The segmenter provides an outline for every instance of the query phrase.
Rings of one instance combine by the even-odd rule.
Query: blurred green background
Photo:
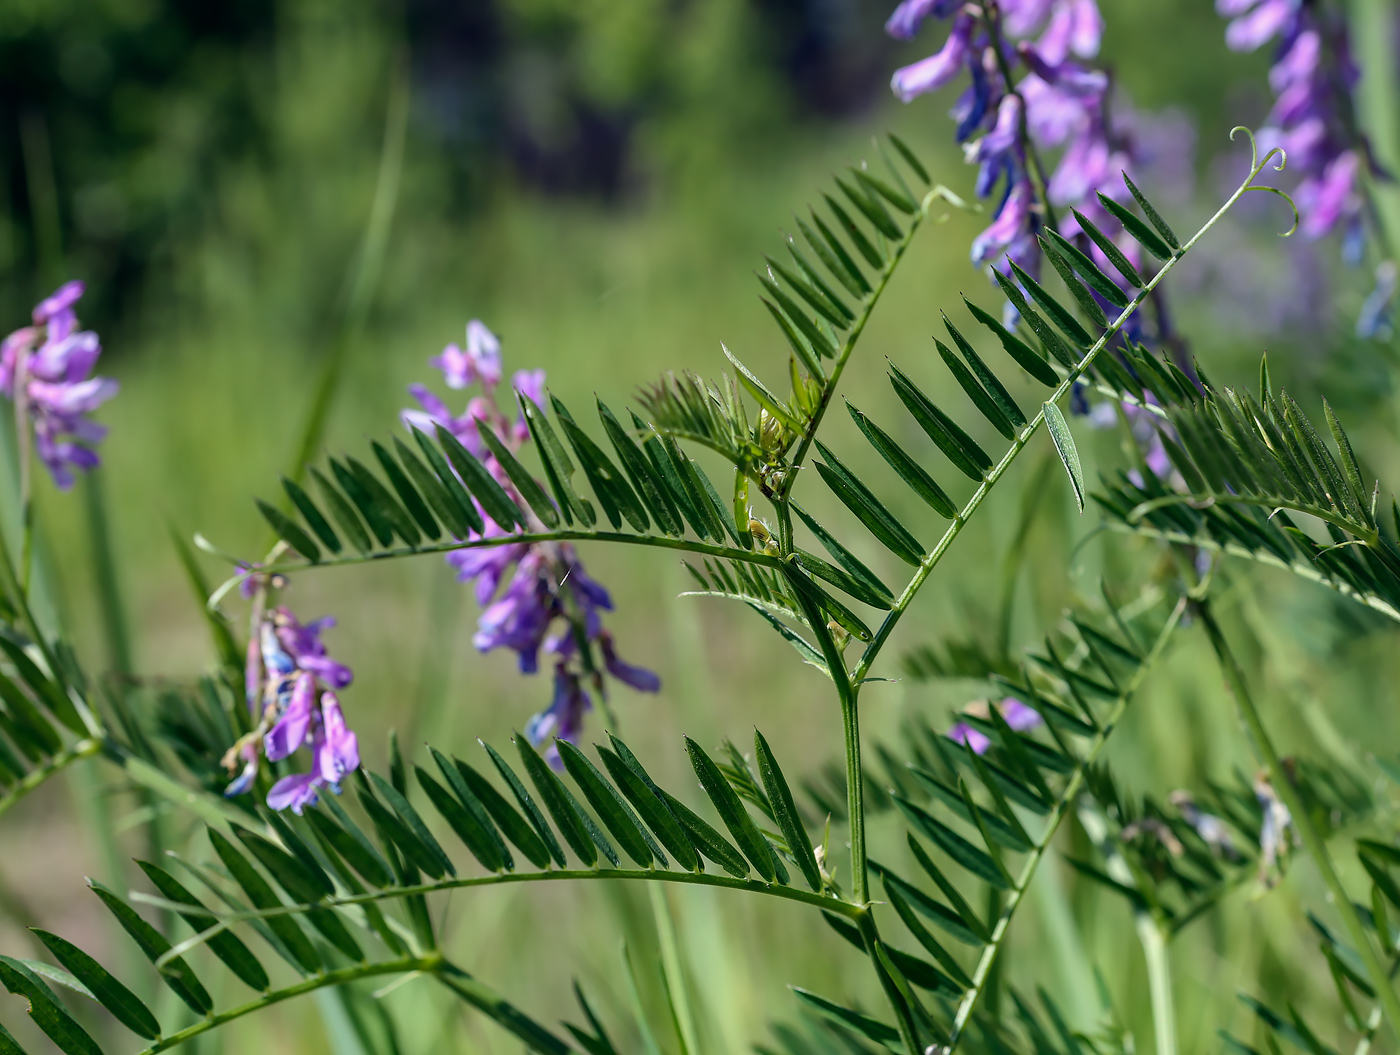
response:
[[[787,356],[750,275],[798,209],[882,130],[896,129],[950,187],[969,195],[972,181],[945,115],[951,92],[903,108],[887,95],[889,72],[938,45],[936,27],[907,47],[883,38],[886,5],[865,0],[259,0],[218,6],[173,0],[8,0],[0,6],[0,328],[22,325],[33,302],[68,276],[88,281],[82,321],[103,335],[102,371],[121,379],[100,472],[136,667],[149,687],[202,672],[214,659],[166,530],[203,533],[229,552],[252,557],[267,538],[251,497],[275,492],[326,356],[343,340],[347,359],[324,446],[355,451],[394,430],[411,380],[443,388],[425,361],[479,316],[502,337],[507,369],[543,366],[557,395],[581,406],[596,392],[617,407],[664,368],[718,369],[719,341],[776,378]],[[684,785],[680,732],[711,745],[762,726],[791,774],[814,770],[840,753],[839,717],[823,683],[749,614],[714,601],[674,599],[689,583],[674,558],[620,549],[581,554],[618,603],[610,622],[625,655],[662,672],[661,696],[616,699],[624,734],[657,774]],[[1275,374],[1312,410],[1324,389],[1383,478],[1396,468],[1389,351],[1346,336],[1368,275],[1341,269],[1336,246],[1277,243],[1278,208],[1259,201],[1187,261],[1174,288],[1180,327],[1216,381],[1250,380],[1267,346]],[[328,646],[357,673],[344,701],[372,765],[392,725],[405,743],[468,752],[476,735],[500,741],[549,701],[548,679],[518,677],[512,656],[472,650],[476,603],[437,558],[299,577],[287,599],[303,617],[336,614]],[[1352,760],[1395,740],[1395,631],[1328,595],[1258,569],[1239,569],[1224,598],[1284,747]],[[1266,112],[1266,57],[1229,54],[1211,6],[1105,0],[1105,57],[1140,110],[1173,109],[1177,140],[1146,179],[1178,229],[1194,227],[1233,186],[1241,162],[1225,132]],[[665,1049],[652,914],[645,891],[598,885],[460,893],[445,905],[458,961],[543,1018],[575,1015],[567,984],[580,976],[619,1035],[630,1036],[616,927],[623,921]],[[787,983],[877,1004],[866,966],[806,912],[700,889],[669,892],[709,1051],[742,1051],[793,1009]],[[1298,910],[1323,898],[1303,866],[1267,898],[1240,893],[1190,931],[1174,952],[1183,1051],[1209,1048],[1217,1024],[1251,1035],[1234,990],[1264,991],[1321,1015],[1326,970]],[[82,887],[85,872],[125,889],[86,833],[99,797],[124,832],[142,819],[109,772],[55,781],[0,826],[0,948],[27,950],[21,923],[41,923],[121,958]],[[1012,982],[1047,986],[1085,1029],[1097,1022],[1096,966],[1142,1051],[1151,1048],[1145,979],[1128,915],[1052,860],[1015,927],[1007,961]],[[1165,792],[1253,766],[1205,644],[1189,630],[1153,689],[1136,704],[1109,755],[1135,791]],[[880,359],[889,356],[961,412],[963,398],[932,365],[929,333],[962,291],[989,307],[1000,303],[966,257],[983,217],[956,214],[916,242],[865,337],[844,394],[877,417],[894,418]],[[1092,528],[1055,474],[1039,508],[1015,602],[1013,644],[1030,644],[1105,574],[1129,593],[1154,572],[1152,549],[1102,538],[1072,549]],[[936,576],[890,654],[947,638],[990,640],[996,626],[994,583],[1020,511],[1019,489],[1047,466],[1048,445],[1023,462]],[[38,500],[47,581],[91,671],[110,670],[89,536],[90,485],[62,495],[44,483]],[[284,1005],[199,1041],[208,1052],[351,1053],[330,1003]],[[519,1043],[409,984],[386,996],[405,1052],[514,1052]],[[906,712],[943,716],[987,690],[974,683],[901,679],[864,695],[870,738],[894,737]],[[407,90],[406,138],[377,277],[347,328],[396,90]],[[830,432],[918,535],[936,531],[840,422]],[[1116,440],[1079,430],[1090,462],[1118,464]],[[810,501],[860,540],[844,510],[812,491]],[[894,828],[875,822],[875,854],[895,858]]]

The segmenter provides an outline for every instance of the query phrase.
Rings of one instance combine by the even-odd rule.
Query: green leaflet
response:
[[[88,1034],[72,1018],[51,991],[29,967],[15,958],[0,955],[0,982],[13,994],[28,999],[32,1019],[65,1055],[102,1055],[101,1050]]]
[[[306,492],[296,483],[284,476],[282,482],[285,493],[318,538],[334,553],[339,553],[342,549],[342,543],[328,522]]]
[[[644,532],[649,526],[649,518],[627,479],[602,450],[575,422],[562,403],[556,398],[552,399],[561,427],[575,452],[594,491],[614,528],[620,528],[619,512],[637,532]]]
[[[478,741],[487,752],[501,776],[506,781],[525,816],[547,850],[550,857],[562,868],[565,863],[565,856],[546,820],[521,780],[494,748],[482,741]],[[459,762],[458,769],[479,796],[484,796],[489,786],[482,777],[480,786],[471,779],[472,767]],[[530,856],[524,844],[514,839],[517,846]],[[497,821],[506,829],[506,825],[498,816]],[[491,802],[489,797],[483,797],[483,803]]]
[[[337,460],[331,457],[329,464],[336,481],[361,515],[381,547],[388,547],[393,543],[394,526],[374,500],[370,491],[365,488],[361,480]]]
[[[226,930],[209,938],[206,943],[211,952],[217,957],[245,984],[257,991],[267,990],[270,980],[261,964],[240,938]],[[138,865],[162,897],[167,900],[188,905],[197,910],[206,908],[188,889],[165,870],[152,863],[138,860]],[[181,911],[180,916],[197,932],[202,932],[216,925],[216,918],[204,911]]]
[[[967,922],[957,912],[944,905],[872,860],[871,869],[879,874],[886,891],[892,898],[897,897],[935,924],[945,933],[964,944],[977,948],[985,943],[980,921]]]
[[[371,441],[371,448],[402,505],[418,528],[431,540],[436,541],[441,537],[441,530],[427,504],[404,472],[384,447],[376,441]]]
[[[457,514],[457,518],[463,521],[471,532],[481,533],[485,524],[470,495],[448,462],[444,454],[425,433],[413,425],[412,430],[415,441]]]
[[[490,427],[482,427],[478,431],[481,438],[506,473],[515,489],[530,507],[535,516],[548,528],[555,529],[560,525],[560,513],[534,478]]]
[[[466,811],[466,816],[457,821],[471,834],[470,849],[475,841],[480,844],[481,853],[473,852],[484,865],[495,870],[502,868],[513,870],[515,866],[512,856],[496,829],[496,824],[538,869],[545,867],[550,859],[549,849],[530,825],[514,810],[485,778],[468,764],[458,759],[448,759],[434,748],[429,748],[433,758],[448,787]]]
[[[1105,256],[1128,282],[1132,286],[1140,289],[1146,284],[1127,257],[1115,243],[1086,217],[1077,210],[1071,210],[1080,227],[1099,248]]]
[[[450,492],[440,479],[397,435],[394,439],[395,450],[413,484],[436,516],[455,539],[464,540],[469,537],[473,525],[462,508],[459,499]],[[389,463],[387,452],[380,454],[381,449],[376,443],[375,452],[384,464],[387,472]],[[409,489],[405,481],[404,490]]]
[[[149,1009],[140,999],[89,955],[59,936],[38,928],[33,928],[32,933],[39,938],[59,963],[87,988],[94,999],[110,1012],[126,1027],[140,1036],[152,1040],[160,1035],[160,1025]]]
[[[323,795],[321,801],[338,819],[340,824],[314,809],[306,811],[304,815],[311,826],[360,876],[373,886],[384,887],[392,881],[389,866],[367,837],[345,814],[339,804]]]
[[[1010,889],[1011,885],[1005,877],[1003,870],[987,852],[978,848],[918,806],[900,795],[893,795],[893,799],[900,810],[911,823],[965,869],[999,889]]]
[[[792,990],[796,996],[823,1016],[893,1051],[904,1051],[898,1030],[858,1011],[846,1008],[814,993],[793,985]]]
[[[891,364],[891,383],[896,393],[919,425],[934,442],[954,466],[970,479],[981,483],[984,473],[991,469],[993,463],[980,446],[938,408],[896,367]]]
[[[992,272],[994,278],[1023,321],[1027,323],[1051,356],[1067,369],[1074,370],[1082,350],[1072,350],[1060,335],[1028,302],[1016,282],[1005,274],[993,267]]]
[[[368,775],[375,789],[384,799],[402,824],[431,856],[436,868],[420,865],[430,875],[439,880],[444,874],[455,875],[456,871],[450,859],[405,796],[393,784],[371,771]]]
[[[124,901],[113,892],[97,881],[88,878],[88,884],[148,959],[153,964],[171,949],[171,944]],[[160,977],[197,1015],[209,1014],[213,1005],[208,993],[184,959],[177,957],[165,964]]]
[[[417,526],[402,506],[372,472],[357,459],[347,456],[345,460],[350,472],[375,509],[392,529],[411,548],[415,548],[422,542],[422,536]]]
[[[863,232],[851,219],[842,207],[829,195],[824,194],[823,197],[838,224],[861,255],[873,269],[882,268],[883,260],[880,254],[871,243]]]
[[[682,867],[690,871],[699,871],[703,867],[696,851],[684,830],[666,805],[658,789],[653,786],[638,762],[636,770],[618,754],[599,746],[597,750],[614,782],[636,809],[646,824]],[[625,750],[625,745],[612,736],[613,744]]]
[[[632,810],[590,761],[570,742],[560,739],[556,743],[565,768],[604,823],[628,855],[641,867],[646,868],[652,865],[654,858],[645,833]],[[663,856],[659,858],[665,867],[666,862]]]
[[[631,435],[626,431],[607,406],[599,400],[597,404],[600,418],[610,441],[633,485],[659,526],[666,534],[678,537],[683,536],[685,530],[678,511],[667,491],[666,483],[659,475]]]
[[[888,587],[864,564],[833,536],[798,503],[794,500],[790,506],[798,516],[837,563],[866,589],[881,600],[873,606],[887,610],[892,607],[895,599]],[[820,574],[811,568],[807,568],[814,574]]]
[[[691,739],[686,736],[685,741],[688,755],[703,789],[745,856],[766,882],[772,883],[777,875],[772,850],[755,825],[732,788],[710,756]]]
[[[278,536],[290,546],[293,550],[313,563],[318,563],[320,559],[320,549],[307,533],[293,521],[278,509],[260,499],[254,499],[260,512]]]
[[[1040,243],[1044,254],[1084,313],[1095,325],[1107,328],[1108,320],[1104,312],[1091,293],[1076,277],[1069,261],[1059,250],[1056,244],[1042,237]]]
[[[805,831],[787,782],[766,740],[759,730],[755,729],[755,754],[761,778],[775,817],[791,855],[797,863],[812,890],[820,893],[822,882],[810,841]]]
[[[527,774],[538,791],[545,806],[570,848],[587,867],[595,867],[597,862],[597,850],[579,806],[559,779],[549,768],[523,736],[514,733],[514,740]]]
[[[1094,342],[1093,337],[1078,320],[1071,311],[1052,296],[1031,276],[1012,261],[1011,268],[1018,281],[1031,297],[1068,338],[1082,348],[1089,348]],[[1047,380],[1047,384],[1056,384]]]
[[[456,438],[453,434],[439,424],[436,431],[438,441],[449,461],[462,481],[480,503],[485,513],[505,531],[509,531],[516,525],[527,526],[518,508],[485,467]]]
[[[575,515],[585,527],[592,527],[597,520],[591,504],[577,495],[570,481],[574,467],[542,409],[523,393],[517,393],[522,413],[532,436],[548,482],[558,502],[558,506],[567,524],[572,525]]]
[[[1028,345],[983,309],[964,298],[965,305],[977,321],[996,335],[1007,353],[1036,380],[1049,387],[1057,386],[1059,380],[1058,376],[1050,365]],[[1028,280],[1013,262],[1012,266],[1024,283]]]
[[[1096,292],[1110,303],[1121,309],[1126,308],[1131,300],[1114,281],[1110,278],[1084,253],[1057,232],[1048,229],[1043,237],[1047,240],[1065,261]]]
[[[545,1055],[567,1055],[571,1050],[568,1045],[486,986],[477,981],[464,971],[450,964],[444,964],[437,974],[443,984],[505,1029],[523,1041],[530,1050]]]
[[[236,847],[219,831],[213,828],[206,830],[209,840],[219,858],[255,909],[271,909],[280,907],[283,903],[273,889]],[[322,962],[313,945],[294,917],[286,915],[273,915],[263,922],[283,945],[295,963],[304,973],[311,974],[323,968]]]
[[[369,534],[351,504],[316,467],[308,467],[308,473],[315,481],[324,501],[330,510],[333,519],[353,545],[363,554],[369,552],[372,546]]]
[[[846,252],[845,248],[813,210],[810,216],[820,232],[820,237],[799,217],[794,218],[799,229],[820,260],[851,294],[860,299],[873,291],[858,267]]]
[[[900,893],[897,885],[892,884],[885,887],[890,906],[894,908],[904,924],[929,954],[933,956],[955,984],[964,989],[971,988],[972,982],[953,956],[938,942],[919,919],[913,909]]]
[[[826,581],[866,604],[881,610],[888,611],[893,608],[893,598],[870,588],[868,584],[857,578],[842,568],[835,566],[804,550],[799,549],[794,552],[794,557],[799,567],[810,574]]]
[[[1157,211],[1136,186],[1126,172],[1121,173],[1125,184],[1149,221],[1167,244],[1174,250],[1179,250],[1181,246],[1180,241]]]
[[[815,464],[823,480],[840,499],[891,552],[909,564],[916,566],[921,562],[924,551],[920,543],[903,527],[874,495],[821,441],[817,440],[815,444],[824,461]]]
[[[1146,224],[1127,208],[1101,192],[1097,192],[1097,197],[1101,205],[1120,222],[1128,233],[1153,255],[1162,260],[1169,260],[1174,254],[1172,249]]]
[[[1014,439],[1015,431],[1027,423],[1025,416],[1004,386],[945,314],[943,318],[945,327],[971,368],[970,372],[942,342],[935,339],[940,356],[963,388],[979,409],[1007,439]]]
[[[502,871],[505,867],[505,860],[498,837],[493,838],[494,832],[472,811],[467,808],[419,766],[414,765],[415,776],[425,795],[482,866],[489,871]]]
[[[957,507],[932,477],[886,433],[853,405],[848,402],[847,406],[849,413],[869,442],[911,489],[942,517],[952,520],[957,514]]]
[[[19,644],[6,637],[0,636],[0,647],[14,666],[21,681],[26,684],[45,705],[52,715],[71,730],[81,736],[89,735],[87,727],[60,683],[44,674]]]
[[[1054,402],[1045,402],[1043,406],[1046,425],[1061,461],[1071,481],[1077,505],[1081,515],[1084,508],[1085,483],[1078,453],[1071,433],[1062,413]]]

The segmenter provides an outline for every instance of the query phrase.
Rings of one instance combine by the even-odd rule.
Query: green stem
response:
[[[1400,1031],[1400,1006],[1386,970],[1372,944],[1336,871],[1325,844],[1275,748],[1250,693],[1244,675],[1206,601],[1201,601],[1195,606],[1216,653],[1227,684],[1233,695],[1259,755],[1268,769],[1273,788],[1290,812],[1293,822],[1329,891],[1334,905],[1371,981],[1379,1005],[1394,1030]]]
[[[1087,769],[1093,765],[1151,667],[1161,655],[1185,611],[1187,603],[1184,597],[1175,607],[1159,633],[1152,647],[1126,685],[1093,738],[1088,749],[1076,766],[1047,819],[1044,831],[1028,855],[993,929],[990,941],[985,945],[972,976],[972,985],[965,993],[955,1015],[945,1055],[952,1055],[980,998],[984,993],[1006,936],[1011,920],[1062,822],[1083,786]]]
[[[1044,421],[1044,407],[1025,426],[999,462],[988,472],[974,493],[946,530],[933,550],[925,556],[893,608],[886,616],[853,672],[852,681],[860,684],[920,588],[987,497],[1015,461]],[[1269,154],[1262,163],[1256,158],[1246,179],[1207,222],[1168,260],[1136,295],[1059,384],[1046,402],[1060,402],[1132,315],[1174,267],[1247,191],[1272,158]]]
[[[212,1014],[180,1031],[158,1040],[142,1051],[139,1055],[152,1055],[175,1047],[228,1022],[297,996],[323,989],[377,976],[418,971],[429,973],[437,972],[443,962],[440,955],[426,957],[410,957],[374,964],[362,964],[323,973],[282,989],[267,993],[251,1001],[217,1014]]]
[[[1137,912],[1135,922],[1136,928],[1143,951],[1147,970],[1157,1055],[1177,1055],[1177,1043],[1174,1004],[1167,940],[1157,921],[1149,912]]]
[[[1396,107],[1397,67],[1393,44],[1396,27],[1396,9],[1394,0],[1351,0],[1351,40],[1355,43],[1358,65],[1363,72],[1357,99],[1358,114],[1373,153],[1382,166],[1393,172],[1400,157],[1400,114]],[[1393,256],[1400,241],[1400,191],[1383,179],[1368,178],[1366,182],[1378,223],[1383,253]]]
[[[1331,577],[1302,562],[1288,562],[1267,551],[1252,551],[1236,543],[1223,544],[1207,536],[1197,536],[1184,532],[1165,530],[1145,525],[1132,525],[1109,521],[1105,526],[1110,530],[1165,542],[1192,546],[1216,553],[1245,559],[1287,571],[1299,577],[1327,587],[1396,621],[1400,621],[1400,610],[1376,595],[1363,593],[1338,578]]]
[[[50,757],[47,761],[33,769],[8,792],[0,798],[0,816],[2,816],[51,777],[78,761],[95,756],[103,751],[105,742],[95,739],[84,739]]]
[[[354,555],[324,560],[316,564],[299,563],[271,564],[258,570],[262,574],[304,572],[311,569],[370,563],[407,557],[497,546],[556,541],[595,541],[626,544],[683,551],[781,569],[783,563],[780,558],[763,552],[745,550],[687,539],[664,536],[635,535],[618,532],[596,532],[584,530],[562,530],[558,531],[503,535],[426,545],[411,549],[403,547],[367,555]],[[214,593],[218,595],[230,584],[226,584]]]
[[[927,219],[934,200],[949,199],[949,192],[941,184],[931,189],[924,197],[904,236],[892,246],[890,257],[882,267],[872,292],[867,298],[844,340],[833,367],[823,387],[819,400],[791,458],[786,478],[773,500],[778,517],[780,546],[791,547],[792,541],[790,495],[803,461],[815,439],[818,430],[835,393],[837,384],[872,314],[900,261],[919,228]],[[788,548],[781,551],[785,554],[792,551]]]
[[[189,940],[175,950],[176,956],[239,921],[302,914],[317,909],[335,909],[460,889],[499,886],[539,882],[615,880],[663,882],[747,891],[808,905],[855,920],[866,910],[861,906],[837,897],[826,896],[793,887],[768,884],[759,879],[742,879],[714,873],[669,871],[654,869],[552,869],[538,872],[510,872],[470,877],[461,877],[387,888],[341,897],[328,898],[312,903],[278,905],[271,908],[224,913],[211,908],[208,914],[220,921],[220,925]],[[179,905],[159,897],[138,893],[132,894],[132,900],[160,908],[180,909]]]
[[[856,922],[866,951],[889,1004],[895,1012],[898,1029],[909,1055],[917,1055],[921,1050],[912,1010],[894,982],[880,962],[877,951],[879,937],[873,913],[867,912]]]

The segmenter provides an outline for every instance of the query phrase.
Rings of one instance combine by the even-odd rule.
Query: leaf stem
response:
[[[267,993],[251,1001],[217,1014],[212,1014],[181,1030],[158,1040],[142,1051],[139,1055],[152,1055],[170,1049],[226,1023],[288,999],[321,989],[340,985],[371,977],[417,971],[434,974],[444,963],[439,954],[425,957],[409,957],[373,964],[361,964],[319,974],[287,987]]]
[[[1075,767],[1047,820],[1044,831],[1028,855],[1012,890],[1008,892],[1005,904],[972,975],[973,984],[965,993],[956,1012],[945,1054],[952,1055],[980,998],[984,992],[1002,946],[1011,920],[1072,803],[1083,786],[1087,769],[1094,763],[1149,670],[1163,652],[1187,607],[1187,598],[1182,598],[1174,608],[1152,646],[1103,721],[1086,752]]]
[[[1207,601],[1201,599],[1195,607],[1217,656],[1223,674],[1253,740],[1255,748],[1268,770],[1273,787],[1288,809],[1305,846],[1329,890],[1332,900],[1375,990],[1378,1004],[1394,1030],[1400,1031],[1400,1003],[1391,985],[1387,970],[1381,962],[1336,871],[1323,839],[1317,829],[1270,738],[1250,692],[1242,670],[1228,645]]]
[[[78,761],[95,756],[104,750],[104,741],[97,739],[84,739],[57,753],[25,775],[8,793],[0,797],[0,816],[2,816],[51,777]]]
[[[1046,419],[1043,407],[1021,431],[998,463],[991,469],[931,552],[925,556],[891,611],[885,617],[852,674],[852,679],[857,685],[862,681],[916,594],[991,491],[1001,479]],[[1174,267],[1247,191],[1272,158],[1271,152],[1260,162],[1256,160],[1245,180],[1207,222],[1171,256],[1129,303],[1060,383],[1045,402],[1059,403],[1142,303],[1146,300]]]

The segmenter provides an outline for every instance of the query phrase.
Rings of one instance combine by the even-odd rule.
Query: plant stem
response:
[[[1148,977],[1157,1055],[1177,1055],[1177,1043],[1174,1004],[1167,940],[1157,920],[1148,912],[1137,912],[1135,924],[1144,955]]]
[[[916,594],[991,491],[1006,473],[1044,421],[1044,407],[1025,426],[999,462],[985,475],[983,481],[949,526],[932,551],[925,556],[891,611],[887,614],[852,674],[852,680],[858,685],[863,679]],[[1136,295],[1055,389],[1046,402],[1060,402],[1137,309],[1152,293],[1174,267],[1247,191],[1272,158],[1272,152],[1261,162],[1256,158],[1246,179],[1207,222],[1169,259]]]
[[[74,763],[101,753],[105,746],[103,741],[95,739],[84,739],[54,755],[45,762],[35,767],[5,794],[0,797],[0,816],[2,816],[51,777],[67,768]]]
[[[437,971],[443,962],[441,956],[411,957],[375,964],[363,964],[323,973],[282,989],[267,993],[251,1001],[217,1014],[212,1014],[177,1032],[160,1039],[142,1051],[139,1055],[152,1055],[172,1048],[228,1022],[285,1000],[324,988],[350,983],[361,979],[383,975],[419,971],[430,973]]]
[[[1273,788],[1290,812],[1293,822],[1328,889],[1335,907],[1361,960],[1376,994],[1377,1001],[1393,1030],[1400,1031],[1400,1006],[1386,970],[1374,948],[1336,871],[1325,844],[1275,748],[1250,693],[1243,672],[1228,645],[1207,601],[1201,600],[1195,608],[1207,632],[1225,678],[1251,736],[1256,750],[1268,769]]]
[[[1044,831],[1028,855],[993,929],[990,941],[985,945],[972,976],[973,985],[966,991],[958,1007],[951,1030],[945,1055],[950,1055],[955,1050],[978,1001],[984,992],[1002,946],[1011,920],[1064,818],[1083,785],[1086,771],[1096,760],[1149,670],[1162,653],[1187,606],[1186,598],[1181,598],[1159,633],[1151,649],[1127,683],[1097,732],[1088,749],[1076,766],[1046,821]]]

